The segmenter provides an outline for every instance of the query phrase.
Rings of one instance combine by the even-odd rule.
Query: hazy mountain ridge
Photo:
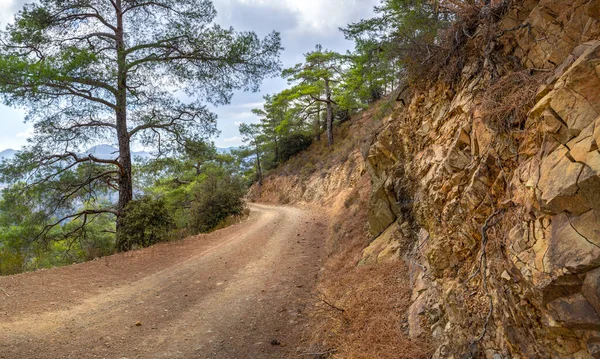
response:
[[[89,155],[90,154],[102,159],[116,159],[118,156],[118,149],[110,145],[105,144],[101,144],[90,148],[81,153],[82,154]],[[152,153],[145,151],[136,151],[132,153],[132,157],[135,162],[138,158],[143,160],[154,157]],[[0,152],[0,160],[13,158],[18,151],[13,149],[5,149]],[[227,154],[234,150],[238,149],[238,147],[233,147],[221,148],[217,147],[217,152],[221,154]]]
[[[83,152],[83,154],[90,155],[90,154],[98,158],[103,159],[116,159],[119,153],[118,149],[112,146],[104,144],[101,144],[90,148]],[[154,156],[149,152],[143,151],[131,152],[134,162],[140,159],[143,160],[148,159]]]
[[[217,147],[216,149],[219,154],[229,154],[233,151],[239,149],[239,147],[235,147],[235,146],[233,147],[229,147],[223,148]]]
[[[12,158],[18,152],[15,150],[11,149],[7,149],[0,152],[0,160]]]

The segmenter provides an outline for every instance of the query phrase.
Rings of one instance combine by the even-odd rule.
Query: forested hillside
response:
[[[340,53],[316,43],[297,65],[281,64],[281,35],[275,31],[261,38],[255,33],[215,25],[217,13],[209,0],[105,1],[43,1],[25,6],[0,36],[0,96],[5,104],[25,107],[36,131],[28,146],[0,163],[0,183],[6,183],[0,202],[0,275],[5,275],[80,262],[183,238],[227,226],[247,216],[246,202],[268,202],[285,206],[254,206],[259,215],[240,227],[214,235],[224,240],[204,249],[199,236],[181,244],[203,250],[187,256],[185,270],[216,265],[231,276],[215,283],[211,269],[201,273],[206,284],[187,277],[177,296],[198,285],[204,291],[179,313],[191,313],[214,302],[234,317],[223,320],[229,329],[256,305],[264,314],[266,297],[277,304],[269,333],[286,333],[284,322],[305,338],[292,349],[275,337],[252,343],[253,354],[324,358],[600,358],[600,129],[600,2],[593,0],[381,0],[371,14],[338,29],[354,48]],[[257,91],[267,77],[282,77],[289,86],[264,96],[262,105],[252,110],[255,120],[238,123],[243,146],[219,152],[212,141],[218,119],[209,106],[229,104],[236,90]],[[115,144],[115,156],[99,156],[84,149],[102,143]],[[248,353],[248,342],[227,349],[221,340],[220,355]],[[142,160],[134,162],[132,148],[139,145],[154,149]],[[159,273],[153,282],[175,288],[172,276],[165,278]],[[179,329],[199,339],[186,322]],[[273,244],[273,248],[256,248],[247,243]],[[251,322],[252,339],[261,334]],[[275,276],[279,270],[286,273],[280,283]],[[293,304],[289,296],[303,292]]]
[[[0,182],[6,185],[0,203],[0,275],[78,262],[214,229],[229,217],[243,213],[242,197],[246,184],[235,159],[230,154],[219,154],[209,139],[216,131],[216,116],[206,106],[229,103],[235,90],[258,90],[263,78],[279,74],[280,35],[275,31],[261,39],[253,32],[237,31],[214,24],[216,11],[211,1],[58,1],[48,0],[25,5],[1,34],[0,59],[0,96],[4,104],[26,108],[28,122],[34,126],[33,136],[25,147],[0,164]],[[153,150],[143,162],[136,162],[132,146],[144,146]],[[181,91],[196,99],[184,102],[175,90]],[[114,153],[108,153],[100,144],[114,144]],[[175,88],[167,83],[178,83]]]

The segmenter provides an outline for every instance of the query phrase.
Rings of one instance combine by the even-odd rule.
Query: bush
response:
[[[280,152],[280,159],[283,163],[293,156],[300,152],[305,150],[311,145],[312,141],[312,137],[304,134],[298,133],[294,133],[281,139]]]
[[[194,189],[194,198],[191,205],[190,222],[192,229],[195,233],[210,232],[229,216],[242,214],[245,206],[242,198],[245,193],[245,187],[241,179],[219,168],[207,170],[206,177],[202,182],[198,183]]]
[[[5,248],[0,248],[0,276],[7,275],[17,274],[22,272],[25,265],[25,259],[24,255],[18,252],[15,252]]]
[[[334,110],[334,120],[340,123],[343,123],[350,120],[351,118],[351,114],[349,110],[347,109],[341,108],[337,108],[337,106]]]
[[[121,227],[121,232],[117,242],[117,249],[120,251],[130,250],[137,247],[147,247],[157,243],[168,239],[168,235],[173,226],[173,220],[165,204],[164,200],[146,196],[138,200],[131,201],[127,206],[124,214],[120,221]]]

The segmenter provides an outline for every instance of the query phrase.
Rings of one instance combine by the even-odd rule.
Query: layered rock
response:
[[[492,81],[475,59],[466,65],[459,83],[454,86],[442,84],[425,92],[417,92],[404,106],[400,105],[391,122],[372,147],[367,162],[373,185],[370,220],[372,234],[381,233],[364,252],[364,261],[380,261],[401,257],[411,265],[415,285],[411,310],[407,313],[412,335],[430,329],[438,343],[437,358],[487,357],[496,359],[505,357],[600,358],[600,106],[600,9],[597,1],[543,1],[526,1],[512,8],[501,23],[497,50],[518,62],[532,74],[548,74],[526,119],[507,131],[501,131],[490,123],[481,104],[481,98]]]
[[[457,84],[440,83],[430,89],[401,94],[402,101],[372,142],[367,156],[356,147],[346,160],[330,166],[329,171],[304,175],[282,172],[267,179],[263,188],[254,188],[253,198],[275,202],[316,202],[322,205],[344,207],[357,184],[369,176],[372,190],[368,213],[371,243],[363,252],[361,264],[397,260],[407,261],[413,286],[412,305],[406,316],[411,337],[432,333],[437,347],[434,358],[600,358],[600,40],[600,2],[592,0],[525,0],[510,8],[498,26],[492,49],[509,64],[518,64],[535,78],[545,78],[524,121],[509,122],[504,130],[491,121],[481,101],[498,76],[509,76],[514,66],[490,66],[490,58],[469,57]],[[359,129],[371,127],[366,114],[358,122]]]

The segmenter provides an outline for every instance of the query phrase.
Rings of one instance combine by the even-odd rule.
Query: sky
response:
[[[338,28],[361,19],[371,17],[373,7],[379,0],[214,0],[213,2],[218,14],[216,22],[223,26],[232,26],[239,31],[254,31],[262,37],[274,30],[280,32],[284,49],[280,57],[285,69],[303,61],[303,54],[314,49],[316,44],[321,44],[325,48],[340,52],[352,49],[353,44],[345,39]],[[239,124],[243,122],[258,122],[257,118],[251,113],[252,109],[261,107],[264,95],[279,92],[287,87],[287,82],[279,77],[264,80],[259,93],[236,92],[230,105],[212,108],[218,116],[218,127],[221,133],[219,137],[213,139],[217,147],[229,147],[241,145],[241,138],[238,131]],[[32,125],[24,123],[25,109],[13,109],[0,104],[0,151],[9,148],[18,149],[26,143],[26,139],[32,132]],[[14,15],[29,0],[0,0],[0,25],[3,29]]]

